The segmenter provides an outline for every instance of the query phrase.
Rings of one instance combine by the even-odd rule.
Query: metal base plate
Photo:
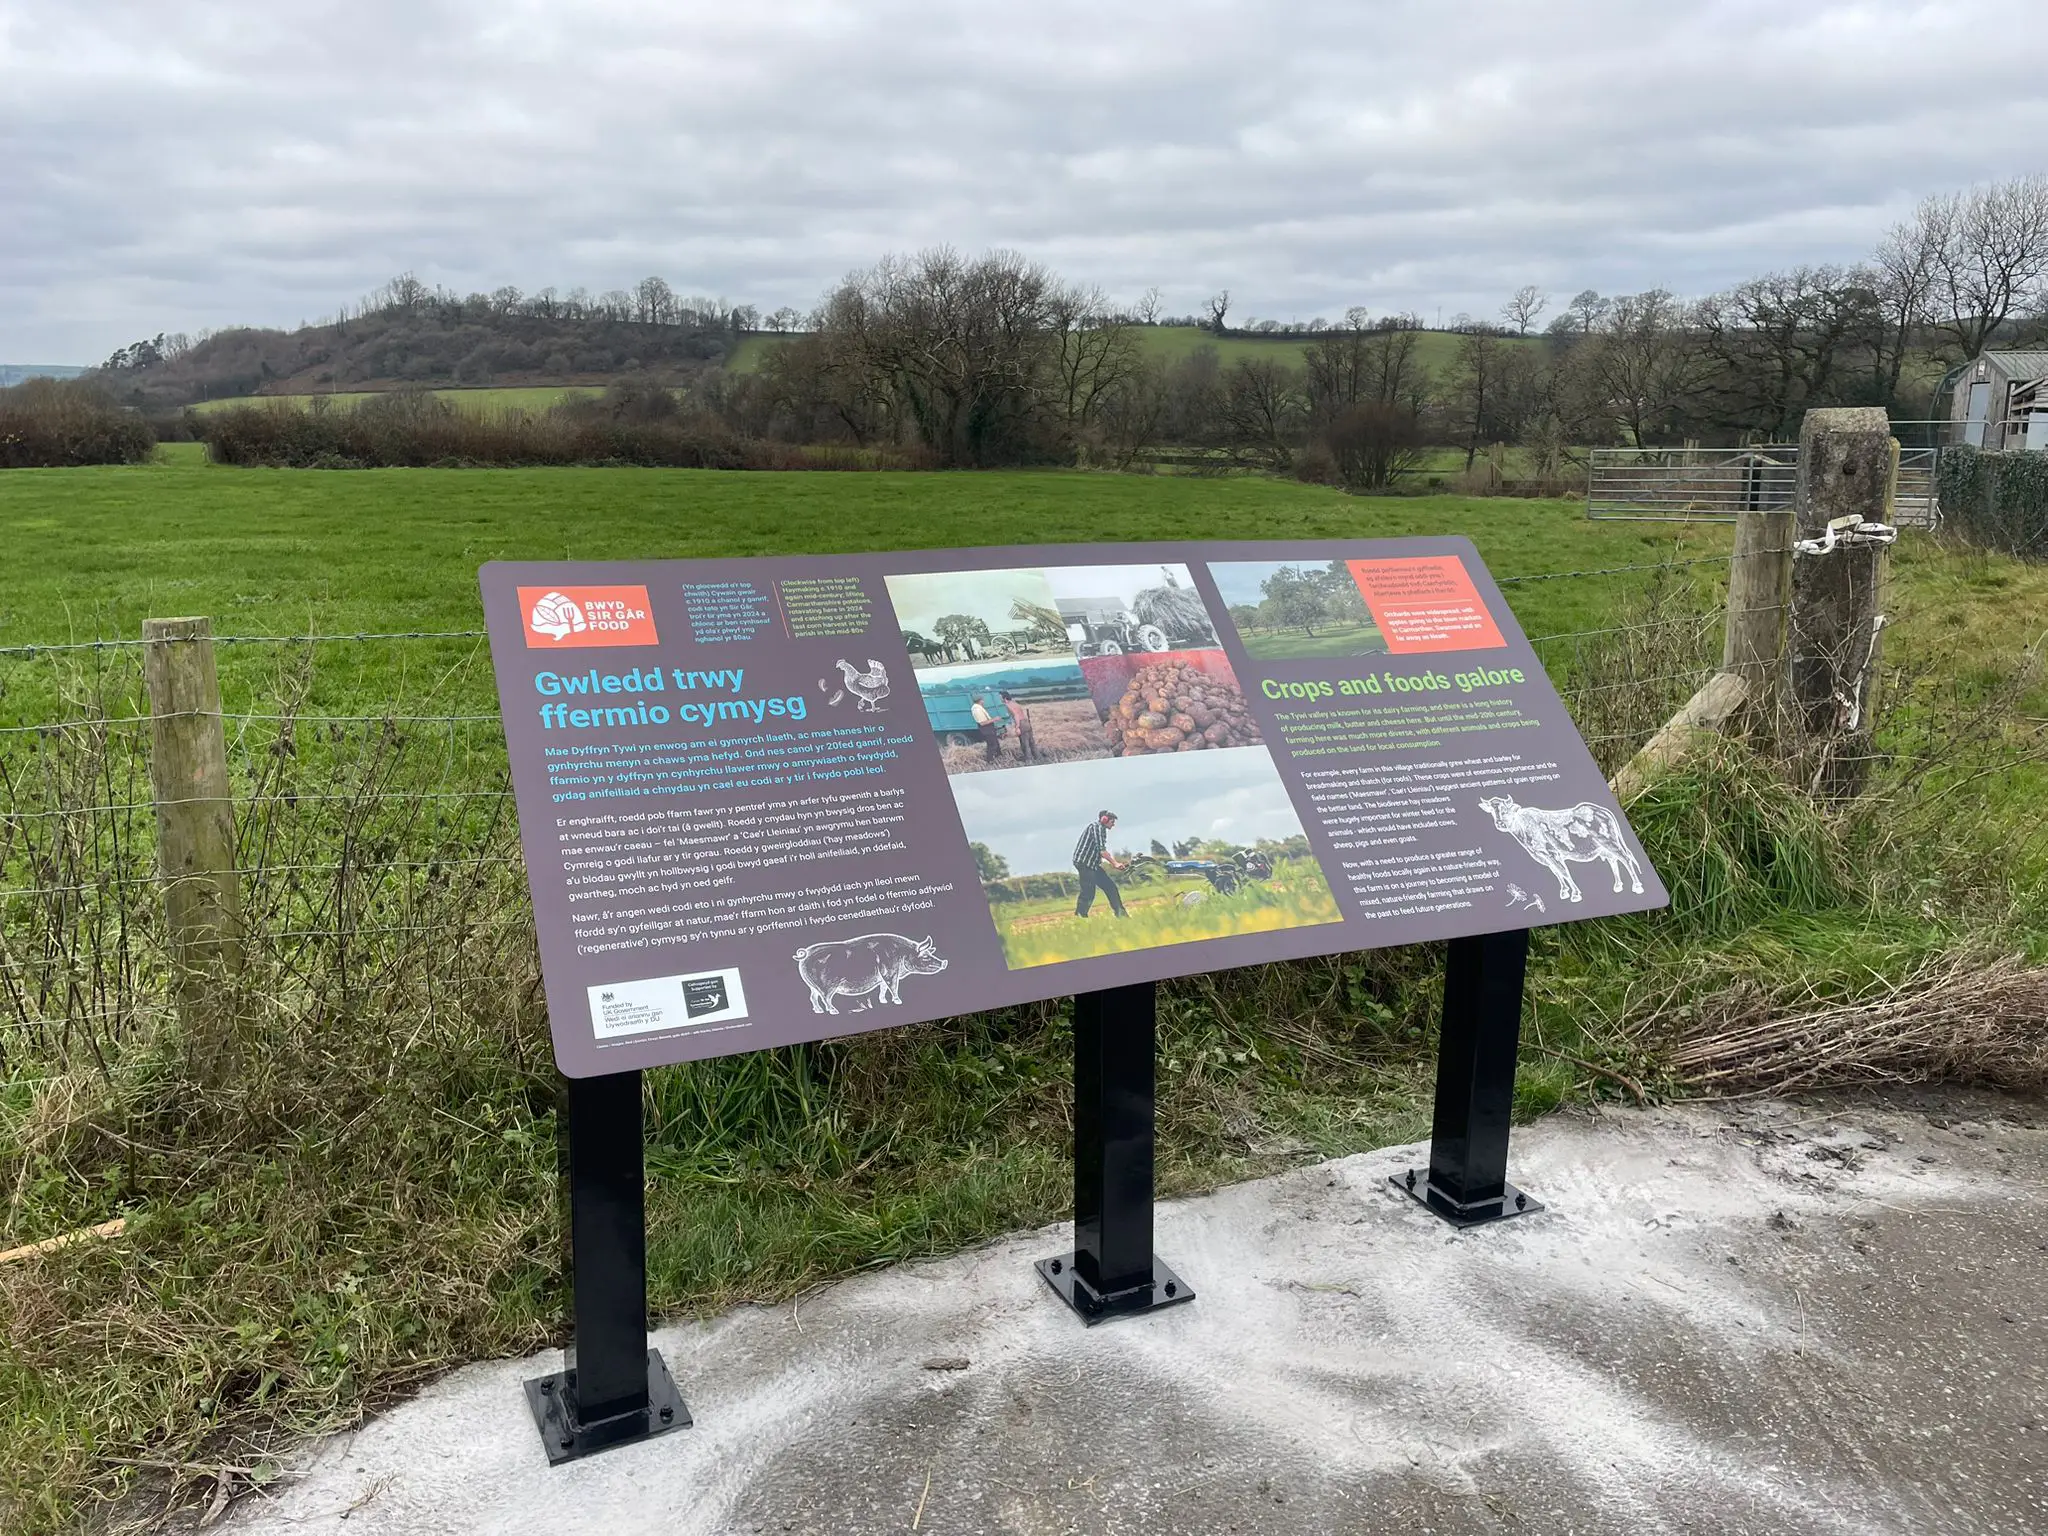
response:
[[[1503,1197],[1494,1200],[1460,1204],[1430,1183],[1427,1169],[1416,1169],[1403,1176],[1390,1177],[1389,1182],[1395,1189],[1409,1196],[1443,1219],[1462,1229],[1536,1213],[1545,1209],[1544,1205],[1511,1184],[1505,1184]]]
[[[1148,1312],[1194,1300],[1195,1292],[1162,1261],[1154,1259],[1151,1284],[1106,1296],[1081,1279],[1074,1269],[1074,1255],[1070,1253],[1036,1263],[1036,1270],[1084,1322],[1091,1326],[1114,1318]]]
[[[524,1382],[524,1390],[552,1467],[618,1445],[639,1441],[692,1425],[692,1419],[658,1350],[648,1350],[648,1402],[646,1408],[590,1424],[579,1424],[574,1418],[572,1374],[566,1371]]]

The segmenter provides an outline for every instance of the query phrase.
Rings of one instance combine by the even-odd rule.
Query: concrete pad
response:
[[[467,1367],[366,1427],[308,1448],[293,1475],[222,1522],[240,1536],[636,1533],[1247,1533],[2040,1532],[2048,1529],[2048,1107],[1982,1094],[1558,1116],[1516,1136],[1513,1174],[1549,1211],[1459,1235],[1385,1186],[1418,1149],[1368,1153],[1160,1207],[1158,1249],[1200,1292],[1195,1304],[1087,1330],[1031,1270],[1070,1238],[1056,1227],[948,1259],[855,1278],[789,1307],[747,1309],[657,1334],[697,1426],[550,1470],[519,1386],[558,1365],[557,1355]]]

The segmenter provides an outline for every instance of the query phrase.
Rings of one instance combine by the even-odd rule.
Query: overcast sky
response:
[[[404,269],[455,288],[620,286],[657,271],[683,291],[806,309],[832,278],[893,248],[1011,246],[1126,298],[1156,284],[1174,313],[1227,286],[1235,320],[1338,315],[1348,304],[1489,315],[1513,287],[1709,290],[1770,266],[1855,258],[1923,193],[2039,168],[2048,156],[2048,29],[2014,0],[1791,0],[1178,0],[1020,0],[998,7],[923,0],[0,0],[0,361],[86,362],[148,332],[317,318]]]

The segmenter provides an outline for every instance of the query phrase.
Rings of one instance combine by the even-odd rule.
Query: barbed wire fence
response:
[[[220,874],[233,909],[222,952],[207,951],[227,1028],[260,1039],[266,1018],[288,1017],[299,1026],[391,1029],[398,1044],[454,1008],[471,1029],[515,1029],[538,1019],[538,969],[502,729],[482,630],[211,636],[205,670],[224,660],[211,708],[225,760],[225,789],[171,795],[152,741],[165,716],[144,675],[152,641],[125,637],[0,648],[0,1079],[30,1063],[98,1063],[180,1010],[181,943],[166,919],[166,891],[208,872],[164,869],[163,851],[179,817],[225,798],[232,821],[232,867]],[[1612,775],[1730,661],[1729,627],[1757,618],[1782,626],[1789,589],[1789,549],[1738,546],[1733,554],[1699,555],[1679,543],[1668,558],[1593,568],[1512,573],[1496,578],[1511,602],[1528,590],[1581,583],[1611,622],[1529,635],[1599,765]],[[1743,579],[1748,561],[1773,563],[1758,579]]]

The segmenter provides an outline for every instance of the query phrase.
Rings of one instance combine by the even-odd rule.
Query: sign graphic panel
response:
[[[741,1052],[1173,975],[1656,908],[1666,895],[1506,605],[1466,539],[1062,546],[702,561],[493,563],[480,572],[560,1068],[579,1077]]]

